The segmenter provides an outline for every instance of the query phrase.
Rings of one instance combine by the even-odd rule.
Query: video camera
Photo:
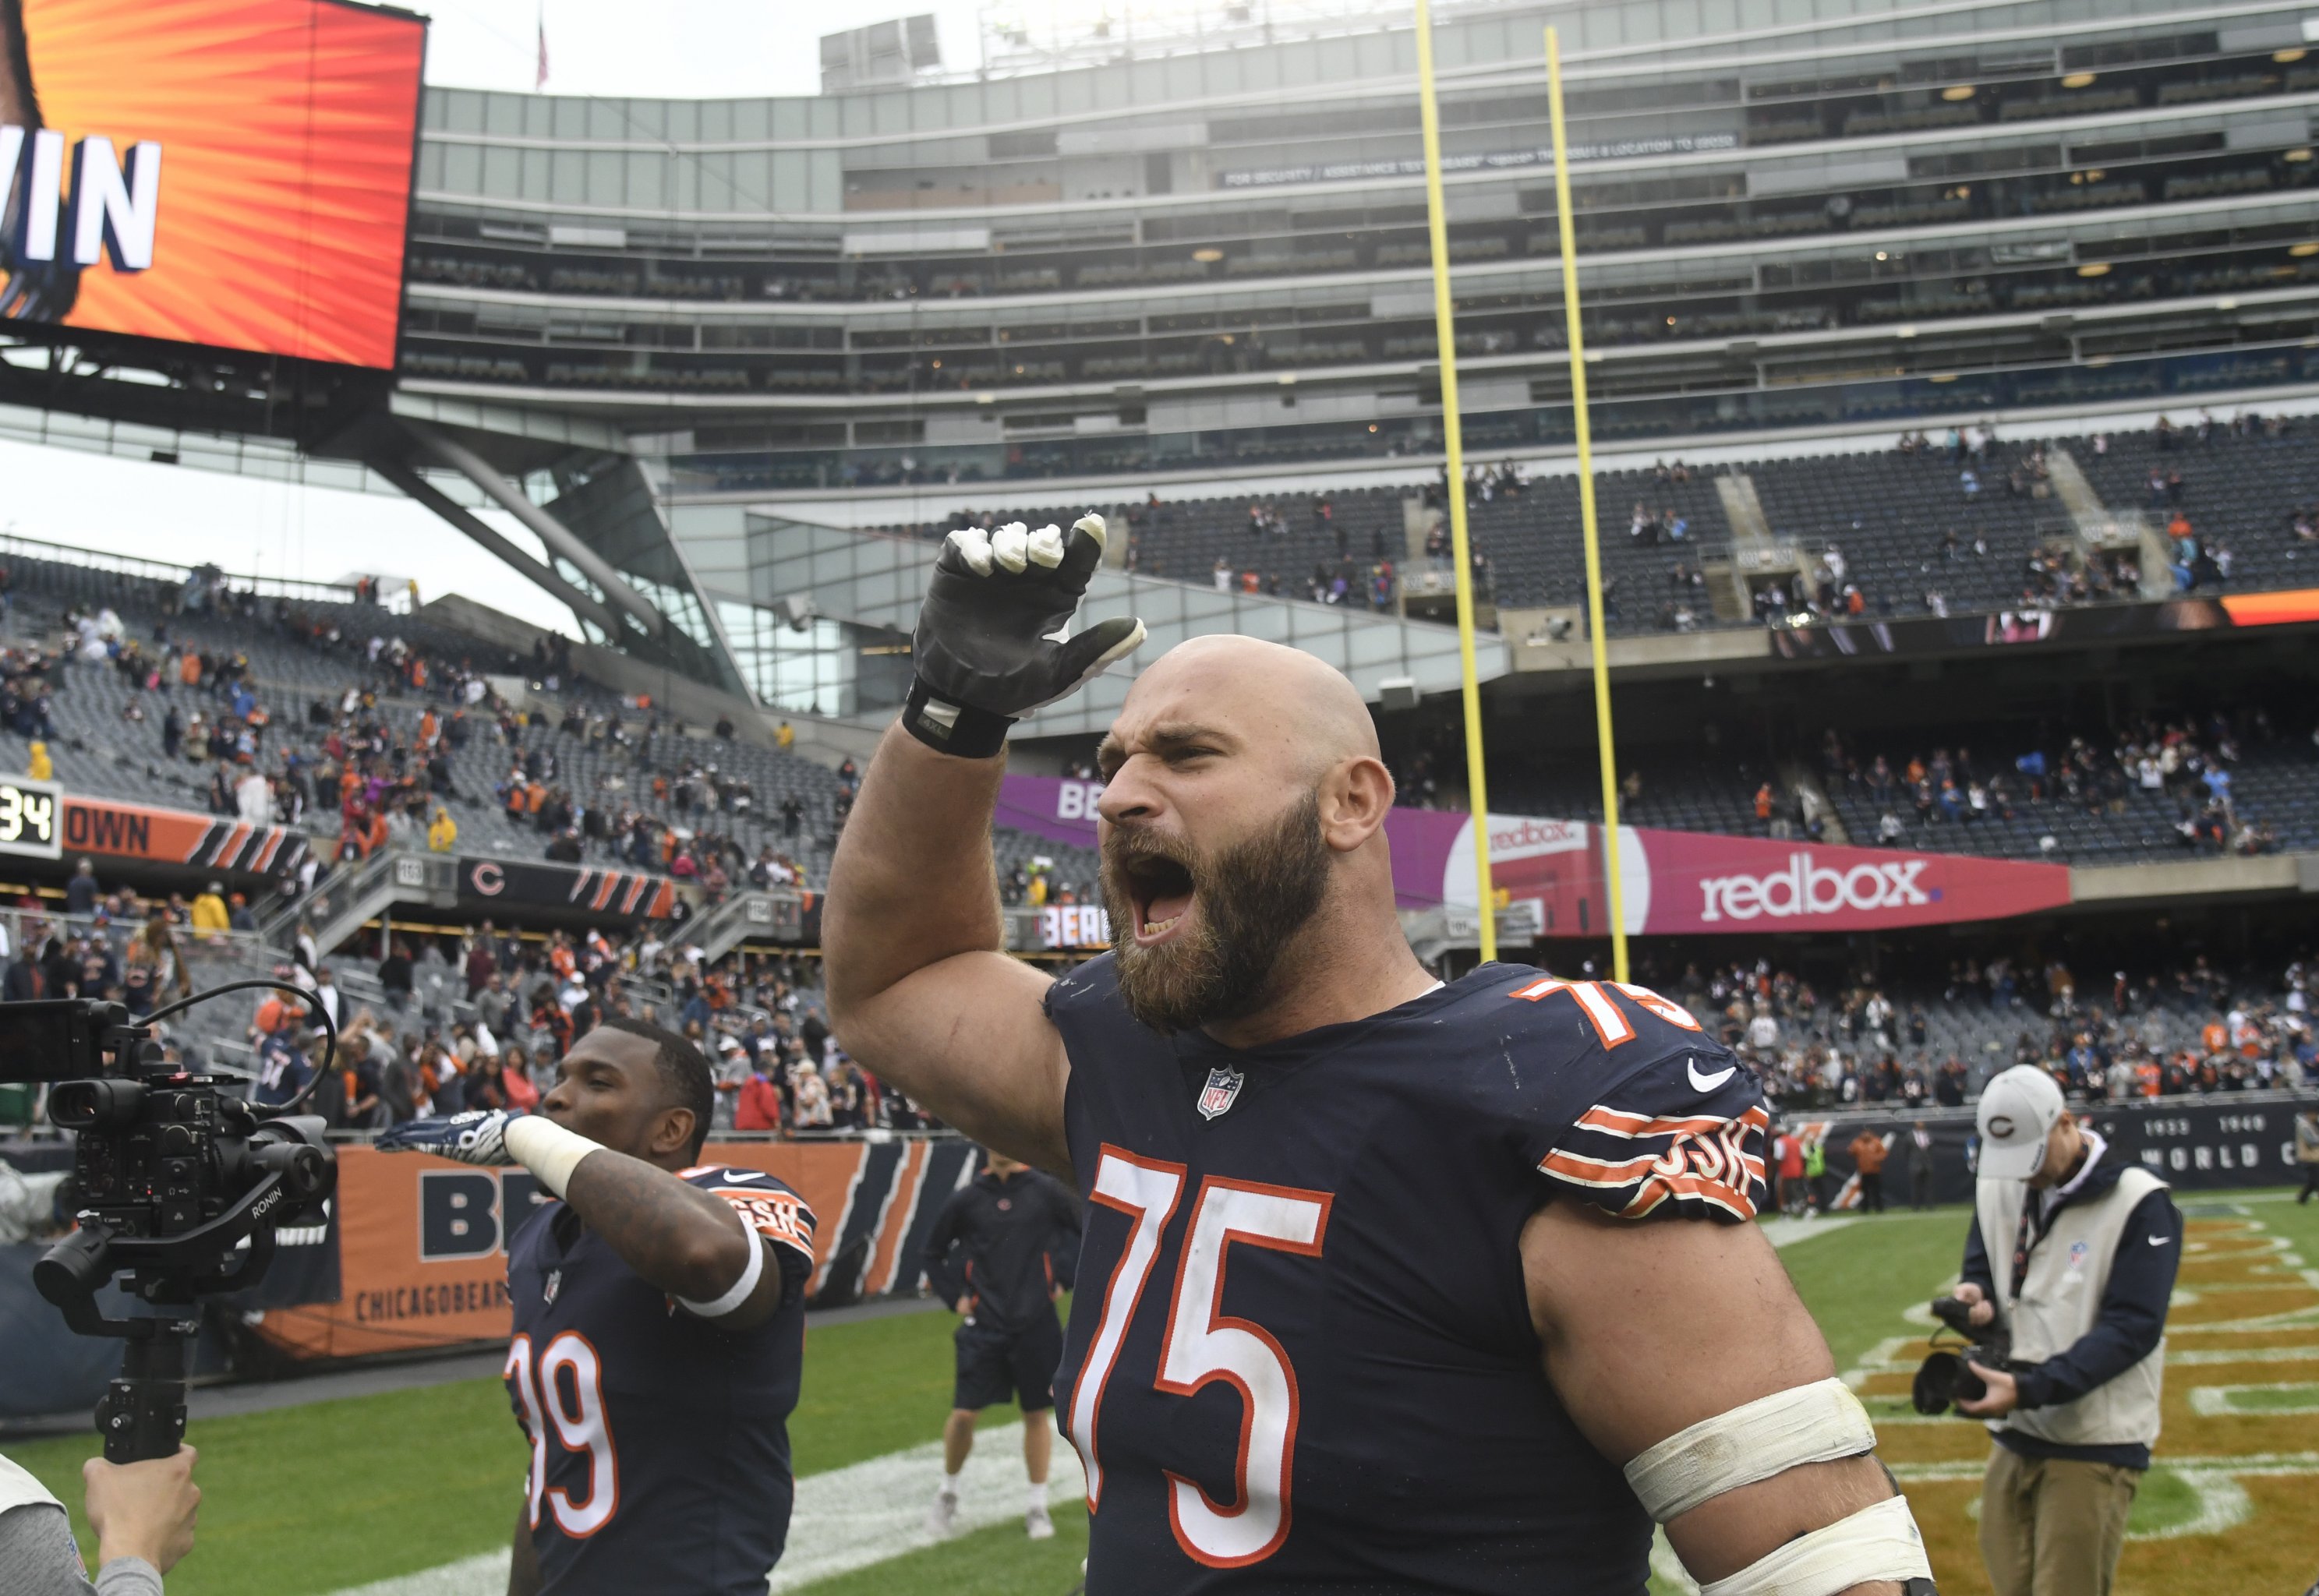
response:
[[[254,987],[302,991],[284,982],[257,980],[229,983],[133,1023],[123,1005],[81,998],[0,1004],[0,1083],[50,1083],[47,1111],[51,1123],[77,1135],[71,1190],[77,1203],[77,1228],[34,1264],[33,1283],[77,1334],[125,1339],[122,1369],[95,1409],[106,1459],[118,1464],[174,1455],[185,1428],[186,1346],[200,1327],[182,1312],[201,1297],[256,1285],[274,1258],[276,1228],[318,1209],[335,1189],[336,1164],[319,1115],[289,1115],[304,1094],[262,1119],[248,1103],[224,1091],[225,1078],[190,1071],[166,1058],[153,1024],[191,1003]],[[95,1294],[122,1273],[137,1296],[162,1311],[152,1317],[105,1318]],[[335,1029],[318,1002],[311,1005],[335,1049]]]
[[[1976,1401],[1986,1394],[1988,1387],[1977,1370],[1986,1368],[2012,1373],[2018,1367],[2009,1356],[2010,1336],[2001,1319],[1994,1316],[1984,1325],[1972,1321],[1972,1304],[1951,1296],[1934,1299],[1929,1308],[1942,1324],[1969,1343],[1961,1353],[1940,1347],[1936,1330],[1933,1349],[1920,1365],[1912,1383],[1912,1403],[1918,1413],[1932,1417],[1952,1411],[1956,1401]]]

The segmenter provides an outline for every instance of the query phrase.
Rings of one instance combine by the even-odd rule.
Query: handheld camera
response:
[[[1981,1368],[2012,1371],[2009,1331],[1998,1316],[1981,1325],[1972,1321],[1972,1305],[1954,1296],[1934,1299],[1929,1307],[1941,1324],[1963,1339],[1966,1344],[1961,1352],[1941,1347],[1936,1331],[1933,1349],[1918,1366],[1912,1386],[1912,1404],[1918,1413],[1932,1417],[1952,1411],[1956,1401],[1976,1401],[1987,1393],[1987,1384],[1977,1371]]]
[[[183,1004],[134,1023],[122,1005],[82,998],[0,1004],[0,1082],[50,1083],[49,1119],[77,1135],[74,1179],[77,1228],[34,1264],[34,1284],[77,1334],[124,1339],[123,1367],[95,1410],[106,1459],[118,1464],[174,1455],[185,1428],[186,1347],[199,1325],[185,1312],[202,1296],[253,1285],[273,1261],[277,1227],[318,1208],[335,1188],[336,1165],[319,1115],[261,1117],[248,1103],[221,1090],[226,1078],[192,1072],[165,1059],[151,1025]],[[149,1317],[105,1318],[95,1294],[123,1273],[131,1291],[159,1312]],[[251,987],[289,987],[283,982],[231,982],[201,997]]]

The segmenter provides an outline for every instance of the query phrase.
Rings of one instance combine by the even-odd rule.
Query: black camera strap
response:
[[[2012,1265],[2009,1300],[2017,1302],[2026,1281],[2031,1253],[2037,1239],[2035,1219],[2037,1207],[2037,1194],[2034,1191],[2027,1194],[2017,1227]]]

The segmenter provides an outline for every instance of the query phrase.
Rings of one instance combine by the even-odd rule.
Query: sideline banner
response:
[[[302,1359],[342,1357],[506,1338],[512,1325],[506,1281],[507,1243],[537,1209],[541,1195],[528,1171],[481,1168],[418,1154],[387,1154],[362,1145],[338,1149],[338,1184],[333,1213],[337,1239],[334,1300],[266,1306],[255,1330],[287,1355]],[[711,1141],[702,1161],[764,1170],[796,1188],[817,1216],[817,1268],[808,1296],[834,1303],[862,1295],[915,1295],[920,1281],[919,1253],[944,1200],[972,1176],[975,1149],[961,1141],[806,1142]]]
[[[2118,1153],[2181,1191],[2277,1186],[2300,1181],[2293,1141],[2296,1104],[2267,1094],[2256,1099],[2236,1094],[2086,1105],[2077,1110]],[[1871,1105],[1868,1111],[1804,1110],[1783,1117],[1807,1141],[1821,1141],[1827,1153],[1828,1184],[1835,1209],[1857,1210],[1860,1194],[1851,1143],[1863,1130],[1878,1136],[1888,1148],[1882,1184],[1886,1207],[1908,1206],[1917,1150],[1911,1134],[1917,1118],[1886,1105]],[[1933,1145],[1924,1154],[1932,1177],[1932,1202],[1967,1204],[1974,1194],[1975,1123],[1971,1112],[1946,1110],[1922,1116]]]
[[[62,847],[64,851],[263,875],[285,873],[295,869],[308,852],[309,842],[304,833],[275,825],[255,825],[234,818],[67,794],[63,798]]]
[[[2065,865],[1781,841],[1724,834],[1621,827],[1622,906],[1629,934],[1708,934],[1776,931],[1880,929],[2002,918],[2067,906],[2071,875]],[[1531,906],[1544,937],[1581,937],[1608,934],[1601,826],[1593,823],[1494,815],[1490,817],[1493,881],[1513,907]],[[1476,906],[1471,816],[1397,807],[1386,822],[1400,907]],[[1070,846],[1094,848],[1100,783],[1067,779],[1006,776],[995,822]]]
[[[513,861],[468,857],[459,861],[456,890],[463,907],[488,908],[498,903],[527,907],[582,910],[637,919],[662,919],[673,912],[677,887],[671,879],[638,871],[543,862]]]
[[[0,50],[0,206],[13,220],[0,258],[10,316],[81,329],[374,368],[393,367],[427,23],[411,14],[320,0],[21,0],[21,33]]]

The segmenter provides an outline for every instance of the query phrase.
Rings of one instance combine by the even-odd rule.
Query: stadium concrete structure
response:
[[[1410,24],[1393,14],[1325,18],[1236,5],[1179,34],[1019,50],[980,74],[796,99],[653,102],[429,89],[417,168],[399,372],[302,377],[293,399],[265,362],[159,356],[59,354],[53,332],[0,364],[5,435],[413,494],[567,601],[589,636],[767,708],[874,719],[898,699],[923,546],[851,529],[934,523],[951,514],[1338,491],[1414,500],[1439,468],[1441,436]],[[1451,5],[1437,20],[1468,455],[1566,473],[1569,419],[1541,29],[1564,28],[1596,438],[1620,462],[1776,459],[1999,417],[2009,430],[2069,435],[2199,405],[2299,411],[2318,390],[2319,220],[2310,180],[2319,73],[2300,6],[1634,0],[1574,10],[1511,4]],[[1400,612],[1311,604],[1122,570],[1103,573],[1090,609],[1143,613],[1159,641],[1223,627],[1295,640],[1346,667],[1372,699],[1447,690],[1457,674],[1449,633]],[[1575,660],[1548,643],[1568,596],[1538,585],[1483,652],[1486,677],[1565,672]],[[1622,644],[1621,670],[1749,670],[1770,651],[1714,630]],[[1758,576],[1809,556],[1728,496],[1710,555]],[[1115,680],[1033,723],[1042,735],[1099,727],[1125,688]],[[467,512],[495,502],[538,537],[545,565]]]

